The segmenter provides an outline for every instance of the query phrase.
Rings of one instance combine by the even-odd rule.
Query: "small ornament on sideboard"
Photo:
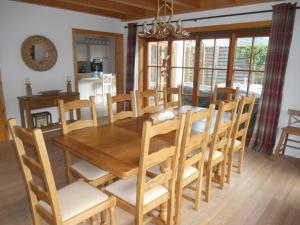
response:
[[[72,91],[71,78],[70,76],[66,76],[67,89],[67,93],[71,93]]]
[[[26,92],[26,96],[31,97],[32,95],[32,93],[31,82],[29,78],[26,78],[25,81]]]

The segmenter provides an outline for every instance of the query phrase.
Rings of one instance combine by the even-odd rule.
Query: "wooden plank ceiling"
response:
[[[17,1],[47,6],[82,12],[92,14],[116,18],[126,21],[127,20],[133,20],[153,17],[156,15],[157,5],[157,0],[19,0]],[[176,14],[206,10],[230,7],[267,2],[271,2],[273,0],[174,0],[174,14]]]

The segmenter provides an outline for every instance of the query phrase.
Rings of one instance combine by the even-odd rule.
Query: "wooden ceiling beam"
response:
[[[176,11],[174,8],[174,14],[188,13],[190,12],[201,11],[217,9],[232,7],[236,7],[238,6],[255,4],[268,2],[272,2],[272,0],[201,0],[200,3],[200,7],[196,9],[195,8],[189,9],[178,8]]]
[[[200,0],[174,0],[174,5],[182,6],[188,8],[199,8],[200,6]]]
[[[30,3],[47,6],[70,10],[103,16],[117,18],[123,20],[135,20],[149,18],[156,16],[157,6],[157,0],[15,0],[17,1]],[[179,14],[193,12],[216,9],[246,5],[262,3],[267,2],[272,2],[272,0],[174,0],[174,14]]]
[[[144,9],[148,11],[156,12],[157,10],[157,1],[155,0],[125,0],[107,0],[111,2],[112,2],[125,4],[129,6],[133,6],[135,7]]]
[[[133,19],[133,17],[129,17],[129,16],[123,13],[112,12],[112,11],[100,9],[95,8],[76,4],[72,4],[64,2],[57,0],[18,0],[16,1],[27,3],[35,4],[40,5],[69,10],[82,12],[92,14],[103,16],[111,17],[125,20],[128,19]]]
[[[139,8],[122,4],[116,4],[112,2],[105,0],[58,0],[59,1],[63,2],[80,6],[90,7],[98,9],[106,10],[110,11],[127,15],[130,15],[135,17],[139,16],[143,16],[146,14],[146,10]]]

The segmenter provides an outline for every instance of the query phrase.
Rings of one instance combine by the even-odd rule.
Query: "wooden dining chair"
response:
[[[109,196],[98,189],[83,181],[77,181],[57,190],[56,187],[47,152],[42,132],[40,129],[28,129],[18,126],[15,119],[10,119],[8,123],[14,142],[18,158],[22,171],[30,203],[31,211],[34,225],[40,225],[42,217],[48,224],[59,225],[68,225],[77,224],[91,218],[91,224],[96,225],[97,215],[109,208],[110,214],[110,224],[115,225],[115,218],[114,211],[116,200],[113,196]]]
[[[69,102],[63,103],[65,102],[59,99],[58,104],[62,126],[62,130],[64,135],[66,135],[70,132],[75,130],[84,128],[97,126],[97,117],[96,113],[94,97],[92,95],[89,100],[77,100]],[[82,178],[89,183],[94,186],[98,186],[106,183],[114,178],[114,176],[106,171],[102,169],[97,167],[90,163],[84,160],[79,160],[75,163],[72,164],[72,158],[70,153],[64,150],[65,158],[65,162],[67,174],[67,179],[69,183],[74,179],[74,177],[78,178]],[[91,118],[92,119],[84,120],[79,119],[70,123],[67,122],[65,115],[67,112],[76,110],[77,112],[85,108],[90,108]]]
[[[147,90],[143,92],[137,91],[136,90],[137,105],[138,111],[138,115],[141,116],[145,114],[146,113],[154,113],[159,111],[159,100],[158,95],[156,90]],[[151,99],[149,98],[153,98],[152,103],[151,105]]]
[[[117,197],[117,205],[123,208],[129,212],[135,215],[136,220],[135,225],[141,225],[146,223],[143,218],[146,214],[152,216],[147,219],[154,219],[159,224],[173,224],[173,212],[175,195],[174,197],[178,158],[184,127],[185,115],[180,113],[179,119],[170,120],[153,126],[150,121],[144,121],[141,144],[141,150],[139,163],[138,176],[125,180],[120,180],[113,183],[106,187],[106,190]],[[169,135],[173,133],[173,140],[166,146],[157,147],[154,152],[153,150],[152,141],[159,135]],[[152,214],[152,211],[158,207],[167,204],[167,216],[166,221],[157,217]],[[150,177],[146,176],[149,169],[159,165],[164,165],[161,169],[162,172],[158,175],[154,177]]]
[[[230,144],[228,150],[227,170],[226,179],[227,183],[230,183],[231,173],[233,165],[234,154],[239,152],[239,156],[238,165],[236,166],[238,169],[238,173],[240,173],[243,165],[243,161],[246,141],[248,129],[250,122],[254,105],[255,101],[255,95],[247,97],[243,96],[241,100],[239,102],[236,119],[234,125],[232,132],[232,134]]]
[[[277,158],[281,152],[283,155],[285,152],[286,147],[294,148],[299,150],[300,148],[299,146],[291,145],[287,143],[290,142],[296,143],[300,143],[299,139],[296,139],[297,135],[299,138],[300,134],[300,110],[290,109],[288,109],[289,118],[288,121],[288,125],[282,128],[281,135],[277,146],[275,150],[274,159],[278,159]],[[290,134],[293,138],[294,139],[289,138]]]
[[[225,171],[227,156],[228,147],[230,142],[232,129],[235,121],[238,102],[236,99],[228,103],[220,102],[215,122],[214,130],[209,145],[208,151],[206,151],[205,160],[205,175],[206,179],[205,192],[205,199],[208,203],[211,195],[211,188],[213,176],[214,175],[214,180],[220,184],[220,188],[223,189],[224,185],[225,177]],[[220,168],[220,174],[218,178],[216,176],[219,171]],[[215,174],[214,173],[214,168],[218,169]]]
[[[239,91],[239,87],[238,87],[235,89],[234,89],[230,87],[219,87],[216,85],[215,85],[211,101],[211,104],[215,104],[217,107],[221,101],[228,102],[232,100],[238,100],[239,98],[240,93]]]
[[[182,197],[183,197],[194,202],[196,210],[199,210],[202,188],[202,181],[204,165],[204,160],[205,152],[207,148],[207,144],[209,139],[210,131],[211,120],[215,107],[212,103],[209,108],[195,112],[191,110],[187,113],[182,143],[182,148],[181,148],[179,161],[176,190],[175,224],[177,225],[180,224],[180,213]],[[194,198],[187,195],[183,194],[184,187],[189,187],[190,189],[195,191],[195,196]],[[192,129],[196,127],[196,131]]]
[[[182,90],[181,86],[176,87],[178,88],[165,88],[164,87],[163,92],[164,108],[177,107],[181,107],[182,105]],[[175,96],[173,95],[177,95],[177,101],[173,101],[173,100]]]
[[[130,94],[119,94],[115,96],[111,96],[111,94],[107,94],[107,95],[108,115],[110,123],[114,123],[116,121],[123,119],[132,117],[136,117],[136,110],[134,92],[132,91],[131,90]],[[113,104],[116,103],[120,103],[118,102],[122,102],[124,103],[129,102],[131,110],[129,111],[121,111],[115,114],[113,112]]]

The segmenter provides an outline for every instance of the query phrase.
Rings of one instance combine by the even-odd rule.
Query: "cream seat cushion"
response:
[[[187,166],[184,171],[183,179],[185,179],[192,175],[193,174],[199,171],[196,167],[192,166]]]
[[[58,196],[59,204],[61,211],[62,221],[65,221],[91,208],[103,202],[108,199],[108,195],[102,192],[98,189],[82,181],[77,181],[64,187],[58,191]],[[51,207],[47,203],[43,201],[39,201],[39,204],[46,210],[51,213],[52,213]]]
[[[111,184],[106,187],[106,190],[110,193],[123,200],[135,206],[136,204],[136,198],[137,188],[136,190],[137,184],[137,177],[131,177],[131,178],[124,180],[122,180],[122,179]],[[162,196],[168,192],[168,189],[161,185],[155,187],[150,189],[144,193],[144,205],[145,205],[158,198]]]
[[[236,147],[242,144],[243,143],[239,140],[235,139],[234,142],[234,147]],[[230,145],[228,146],[231,146],[232,140],[231,138],[230,140]]]
[[[213,152],[212,159],[213,160],[214,160],[222,156],[223,156],[223,152],[216,150]],[[209,155],[209,151],[208,149],[205,153],[205,162],[208,162]]]
[[[184,171],[183,178],[184,179],[185,179],[195,173],[199,171],[198,169],[192,166],[187,166]],[[152,167],[149,171],[154,174],[160,174],[161,172],[159,166],[154,166],[156,167]]]
[[[80,160],[72,165],[71,168],[80,174],[85,178],[90,181],[95,180],[104,176],[108,174],[108,172],[100,168],[95,166],[88,162],[84,160]]]

